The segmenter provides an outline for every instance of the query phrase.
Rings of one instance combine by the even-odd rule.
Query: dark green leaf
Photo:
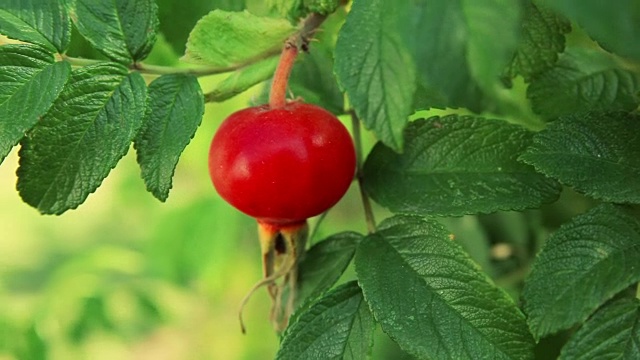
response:
[[[422,119],[411,123],[405,133],[406,141],[405,152],[398,154],[382,144],[377,144],[368,156],[364,166],[365,189],[375,201],[395,212],[404,212],[434,215],[458,215],[493,212],[499,210],[520,210],[537,206],[556,199],[560,190],[556,182],[538,173],[531,167],[517,161],[518,156],[531,144],[533,133],[519,126],[496,120],[451,115],[443,118],[435,117],[426,120]]]
[[[563,117],[549,125],[546,129],[535,135],[533,145],[520,157],[524,162],[535,166],[537,170],[595,198],[613,202],[640,204],[640,131],[640,116],[619,112],[612,113],[590,113]]]
[[[599,0],[542,0],[542,3],[557,10],[581,26],[597,41],[606,49],[624,56],[640,59],[640,45],[637,40],[640,36],[640,6],[636,0],[618,0],[614,3],[610,3]]]
[[[628,70],[623,69],[614,58],[604,52],[592,49],[576,48],[568,48],[561,56],[554,67],[542,73],[532,81],[527,91],[527,95],[531,100],[533,110],[546,118],[553,118],[572,113],[593,110],[634,110],[640,102],[638,95],[640,91],[640,76]]]
[[[295,97],[302,97],[306,102],[318,105],[337,115],[344,113],[344,96],[339,87],[333,74],[333,60],[331,52],[324,44],[318,43],[313,43],[309,53],[304,56],[303,60],[294,67],[290,78],[289,85],[291,91]]]
[[[309,298],[315,298],[329,289],[336,283],[351,261],[355,251],[356,246],[362,235],[351,232],[346,232],[331,236],[327,239],[316,244],[309,249],[302,259],[299,265],[298,284],[299,290],[298,299],[303,300]]]
[[[605,359],[640,359],[640,300],[633,298],[624,298],[609,303],[595,313],[571,338],[561,352],[560,360]]]
[[[218,83],[214,89],[206,95],[208,101],[220,102],[228,99],[243,92],[251,87],[272,77],[279,61],[279,57],[276,56],[247,66],[235,71],[228,77]]]
[[[0,47],[0,109],[0,164],[12,148],[19,142],[28,130],[32,128],[51,106],[62,90],[71,72],[70,66],[66,63],[54,63],[52,55],[38,48],[24,45],[6,45]]]
[[[372,346],[373,334],[375,322],[356,282],[350,282],[331,291],[318,301],[295,316],[295,320],[286,330],[276,359],[306,359],[310,360],[319,359],[366,359]]]
[[[10,38],[43,46],[52,51],[57,51],[63,54],[70,42],[71,28],[71,21],[64,7],[63,1],[41,0],[3,0],[0,10],[0,33],[5,35]]]
[[[285,41],[296,29],[287,20],[255,16],[248,12],[230,12],[215,10],[199,20],[189,37],[186,50],[185,60],[194,63],[222,67],[231,67],[241,65],[253,59],[267,55],[279,53]]]
[[[95,191],[121,157],[125,155],[143,120],[146,100],[146,85],[139,73],[127,74],[126,68],[113,64],[98,64],[75,70],[61,94],[45,116],[22,141],[17,187],[23,200],[45,214],[61,214],[82,204],[89,194]]]
[[[172,178],[181,153],[189,143],[200,123],[204,112],[204,101],[202,92],[196,78],[186,75],[173,74],[159,77],[149,85],[149,108],[144,126],[137,137],[134,144],[137,152],[137,159],[142,171],[142,177],[148,190],[157,198],[162,201],[166,200],[172,185]]]
[[[339,34],[335,51],[335,72],[342,87],[348,93],[351,104],[366,127],[373,130],[379,139],[396,151],[402,150],[403,145],[402,132],[412,111],[413,96],[415,89],[415,69],[409,52],[404,42],[405,37],[414,36],[404,28],[402,23],[409,10],[408,2],[394,2],[382,0],[354,0],[352,8]]]
[[[565,224],[549,238],[546,245],[536,259],[531,273],[525,283],[523,295],[529,325],[535,337],[539,338],[582,322],[597,308],[617,293],[634,283],[640,281],[640,251],[640,222],[613,205],[605,204],[597,207]]]
[[[75,4],[72,10],[72,18],[79,32],[98,50],[110,59],[124,64],[128,64],[144,59],[149,53],[155,41],[158,24],[157,11],[157,6],[154,0],[140,0],[136,1],[122,0],[75,0]]]
[[[533,340],[527,328],[524,316],[508,296],[501,290],[493,285],[458,245],[450,240],[448,232],[438,223],[417,217],[399,216],[381,222],[378,232],[367,237],[361,242],[356,251],[355,262],[358,279],[366,300],[382,329],[406,351],[419,358],[440,359],[476,359],[480,357],[495,359],[533,359]]]
[[[529,81],[536,75],[552,67],[558,59],[558,53],[564,52],[565,42],[565,34],[571,30],[571,26],[569,22],[552,11],[545,7],[536,5],[530,0],[525,1],[525,15],[522,27],[522,36],[517,51],[509,68],[509,75],[513,77],[519,74],[523,76],[525,81]]]
[[[418,81],[423,90],[423,98],[418,99],[418,105],[423,104],[435,107],[466,107],[474,111],[482,110],[485,99],[484,93],[491,93],[498,85],[499,79],[512,57],[518,43],[521,10],[520,1],[480,0],[471,1],[453,0],[419,0],[413,13],[413,17],[416,24],[415,31],[411,36],[415,39],[414,48],[418,70]],[[395,67],[403,66],[401,62],[396,62]]]

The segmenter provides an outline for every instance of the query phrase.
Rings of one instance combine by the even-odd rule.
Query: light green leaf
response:
[[[612,202],[640,204],[640,131],[640,116],[620,112],[602,113],[595,112],[562,117],[549,125],[546,129],[535,135],[533,145],[521,156],[521,160],[536,167],[537,170],[594,198]]]
[[[636,298],[622,298],[607,304],[596,312],[570,339],[563,348],[559,360],[608,359],[626,359],[631,360],[640,358],[640,301]]]
[[[273,76],[280,57],[272,57],[242,68],[233,72],[226,78],[218,83],[216,87],[210,92],[206,94],[207,101],[221,102],[233,97],[243,92],[257,84],[267,80]]]
[[[127,74],[127,68],[114,64],[98,64],[75,70],[66,86],[47,114],[21,142],[20,163],[17,188],[23,200],[45,214],[61,214],[82,204],[90,193],[94,192],[118,161],[127,151],[143,120],[146,100],[146,87],[142,76],[137,73]]]
[[[112,60],[124,64],[128,64],[142,60],[149,54],[155,42],[158,25],[157,6],[154,0],[140,0],[136,1],[122,0],[74,0],[74,4],[71,10],[71,16],[79,32],[99,51]]]
[[[380,143],[373,148],[364,165],[364,188],[375,201],[395,212],[458,216],[466,214],[488,213],[500,210],[519,210],[535,207],[555,200],[561,190],[556,182],[536,172],[533,167],[518,162],[517,158],[531,144],[533,133],[519,126],[497,120],[452,115],[444,117],[433,117],[412,122],[405,132],[406,142],[405,151],[400,155]]]
[[[619,208],[609,204],[603,204],[576,218],[564,225],[548,239],[546,245],[536,259],[531,273],[525,282],[523,293],[525,304],[524,309],[528,316],[529,327],[537,339],[582,322],[587,319],[592,312],[617,293],[640,280],[640,233],[640,221],[629,215]]]
[[[640,45],[637,40],[640,36],[640,5],[637,0],[618,0],[613,3],[597,0],[540,0],[544,4],[555,9],[584,28],[591,37],[597,41],[606,49],[624,56],[640,59]]]
[[[367,128],[373,130],[379,139],[397,152],[403,148],[402,132],[412,111],[413,96],[415,89],[415,68],[404,38],[415,35],[409,32],[403,22],[410,9],[408,2],[394,2],[382,0],[354,0],[352,7],[342,28],[339,33],[335,51],[335,72],[341,86],[347,93],[352,106]]]
[[[244,0],[183,0],[179,1],[171,0],[157,0],[159,11],[159,29],[177,54],[184,54],[186,44],[189,34],[199,19],[207,14],[213,9],[218,9],[228,11],[241,11],[245,9],[246,5]]]
[[[527,82],[532,80],[534,76],[552,67],[558,59],[558,54],[564,51],[565,45],[565,34],[571,30],[571,26],[569,22],[544,6],[535,5],[532,0],[525,0],[525,7],[524,20],[522,24],[522,36],[516,53],[508,70],[510,76],[522,75]]]
[[[333,71],[333,60],[331,51],[323,43],[314,43],[309,51],[293,69],[290,77],[289,88],[295,97],[302,97],[306,102],[318,105],[335,114],[339,115],[344,113],[344,96],[337,83]]]
[[[355,251],[356,246],[362,235],[351,232],[346,232],[334,235],[314,245],[306,252],[301,260],[298,268],[299,272],[298,277],[298,299],[302,301],[308,298],[314,298],[322,294],[333,286],[343,273],[351,261]]]
[[[356,282],[351,282],[341,286],[330,292],[308,308],[303,309],[301,313],[294,316],[295,321],[286,330],[279,350],[276,356],[278,360],[290,359],[294,360],[303,359],[311,360],[318,359],[364,359],[368,357],[372,344],[374,327],[375,323],[367,305],[363,298],[362,293]]]
[[[6,45],[0,47],[0,164],[10,151],[22,138],[28,130],[32,128],[49,109],[62,90],[71,72],[70,66],[66,63],[54,63],[53,57],[47,52],[35,47],[22,45]]]
[[[10,38],[40,45],[52,51],[57,51],[62,54],[67,48],[70,42],[71,28],[71,21],[65,9],[62,1],[42,0],[3,0],[0,10],[0,33]]]
[[[232,67],[241,65],[257,58],[278,54],[287,38],[297,30],[287,20],[255,16],[246,11],[242,12],[228,12],[220,10],[214,10],[198,21],[191,33],[188,40],[185,56],[185,60],[194,63],[222,67]]]
[[[501,75],[511,59],[518,43],[520,25],[521,5],[519,1],[501,0],[421,0],[416,2],[413,18],[416,24],[415,31],[411,36],[415,41],[413,46],[418,68],[418,79],[423,94],[416,100],[419,107],[466,107],[474,111],[481,111],[486,103],[486,95],[495,92]],[[395,66],[403,66],[403,62],[398,62]]]
[[[366,300],[382,329],[406,351],[417,358],[442,359],[476,359],[480,356],[493,359],[533,359],[533,340],[527,328],[524,316],[504,291],[494,286],[456,243],[450,240],[448,232],[437,222],[417,217],[397,216],[381,223],[377,232],[368,236],[361,242],[356,251],[355,262],[358,279]]]
[[[527,95],[531,100],[533,110],[544,117],[553,118],[572,113],[594,110],[634,110],[640,102],[638,94],[640,90],[640,76],[624,68],[610,55],[598,50],[579,48],[568,48],[562,55],[554,67],[542,73],[532,81],[527,91]]]
[[[204,101],[202,92],[196,78],[191,76],[175,74],[160,76],[149,85],[149,108],[144,125],[137,137],[134,144],[137,152],[137,159],[142,171],[142,177],[148,190],[157,198],[162,201],[166,200],[172,185],[172,178],[181,153],[189,143],[200,123],[204,112]]]

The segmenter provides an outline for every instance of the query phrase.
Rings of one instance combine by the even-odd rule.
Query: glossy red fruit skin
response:
[[[296,101],[287,103],[284,108],[270,109],[267,105],[248,108],[232,114],[221,124],[212,141],[209,154],[209,169],[214,186],[222,198],[239,210],[265,223],[282,224],[302,222],[325,211],[337,203],[347,190],[354,177],[356,163],[355,152],[352,140],[347,130],[333,114],[317,106]]]

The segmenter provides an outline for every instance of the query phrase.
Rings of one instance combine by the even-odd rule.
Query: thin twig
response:
[[[369,233],[374,233],[376,230],[376,224],[370,200],[363,187],[363,181],[364,177],[362,172],[363,156],[362,144],[360,126],[360,122],[354,110],[351,109],[347,111],[350,115],[352,120],[352,129],[356,153],[357,167],[356,177],[363,205],[367,227]]]

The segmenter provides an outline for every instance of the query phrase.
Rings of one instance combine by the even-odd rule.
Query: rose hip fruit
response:
[[[272,109],[267,105],[248,108],[230,115],[222,124],[212,140],[209,155],[209,170],[214,185],[220,196],[239,210],[265,223],[283,225],[303,222],[308,218],[322,213],[337,203],[347,190],[355,173],[355,153],[353,143],[347,130],[334,115],[317,106],[293,100],[280,108]]]

